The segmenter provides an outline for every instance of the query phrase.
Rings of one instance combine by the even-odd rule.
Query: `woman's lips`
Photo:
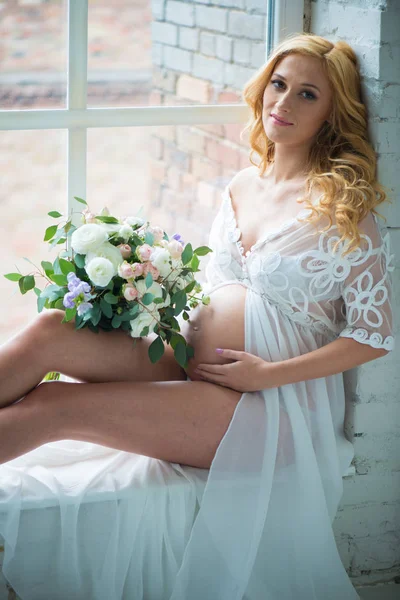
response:
[[[276,115],[271,114],[271,118],[273,119],[274,123],[278,124],[276,125],[289,126],[293,124],[291,123],[290,123],[279,120],[280,119],[274,116]]]

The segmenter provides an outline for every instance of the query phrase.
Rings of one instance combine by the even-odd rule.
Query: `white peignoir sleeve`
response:
[[[361,343],[389,351],[394,349],[394,343],[392,303],[392,278],[391,274],[394,269],[394,254],[391,253],[389,232],[381,229],[376,217],[371,212],[358,224],[362,241],[361,247],[344,257],[341,263],[345,273],[341,285],[341,294],[343,299],[342,314],[344,321],[344,328],[338,336],[352,338]]]

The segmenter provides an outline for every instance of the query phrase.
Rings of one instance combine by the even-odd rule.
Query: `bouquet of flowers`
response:
[[[189,358],[194,357],[194,351],[181,334],[177,316],[183,313],[183,320],[189,320],[189,311],[201,302],[206,305],[211,301],[207,295],[197,296],[202,290],[201,284],[195,280],[194,273],[199,271],[200,258],[213,250],[204,245],[193,250],[191,243],[186,244],[178,233],[170,237],[159,226],[154,226],[140,217],[124,217],[119,219],[111,215],[105,207],[98,216],[92,213],[84,199],[74,198],[86,206],[82,213],[82,224],[78,227],[72,224],[71,216],[66,222],[47,227],[44,238],[51,246],[66,243],[66,249],[58,254],[54,262],[41,261],[42,271],[28,259],[25,259],[38,270],[27,275],[12,272],[4,275],[7,279],[17,282],[22,295],[33,289],[37,296],[38,313],[45,308],[56,308],[66,311],[62,322],[74,321],[76,329],[87,327],[97,333],[100,328],[106,330],[123,329],[134,338],[144,337],[153,332],[158,335],[148,348],[149,360],[154,364],[164,355],[164,341],[173,347],[175,359],[185,369]],[[35,275],[44,278],[48,284],[42,289],[36,286]],[[57,211],[50,211],[49,216],[57,219],[64,216]]]

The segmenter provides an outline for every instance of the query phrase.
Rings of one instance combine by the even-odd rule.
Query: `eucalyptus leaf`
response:
[[[52,211],[48,212],[48,215],[54,218],[58,218],[62,216],[62,214],[57,211]]]
[[[184,343],[180,342],[176,345],[176,346],[174,350],[174,356],[178,363],[184,369],[187,365],[186,349],[186,345]]]
[[[53,225],[48,227],[45,232],[44,241],[48,241],[48,240],[52,239],[55,234],[57,230],[57,225]]]
[[[50,277],[50,279],[60,286],[64,286],[67,285],[68,281],[66,275],[61,274],[52,274]]]
[[[107,224],[119,224],[119,220],[117,218],[110,216],[97,216],[97,214],[95,218],[100,221]]]
[[[24,276],[19,273],[8,273],[10,274],[5,274],[4,277],[9,280],[15,282],[17,282]]]
[[[74,308],[69,309],[69,308],[66,309],[64,317],[62,321],[62,323],[71,321],[76,315],[77,314],[77,310],[75,306]]]
[[[150,345],[148,349],[148,353],[150,360],[153,364],[160,360],[164,353],[165,349],[164,344],[161,338],[159,336],[155,338],[155,339]]]
[[[141,300],[143,304],[147,306],[147,305],[151,304],[154,298],[154,295],[150,293],[145,293],[142,298]]]
[[[35,286],[35,279],[33,275],[27,275],[29,276],[25,276],[24,279],[23,286],[25,291],[28,291],[34,288]]]
[[[213,252],[213,250],[207,246],[202,246],[195,249],[194,252],[196,254],[199,256],[204,256],[210,252]]]
[[[84,199],[74,196],[74,199],[81,203],[85,205],[87,205],[87,203]]]
[[[149,288],[153,283],[153,278],[151,274],[152,273],[147,273],[145,280],[146,289],[147,288]]]
[[[120,326],[122,321],[121,320],[119,316],[120,315],[114,315],[113,320],[112,318],[111,324],[113,328],[118,328]]]
[[[145,326],[141,332],[140,335],[140,337],[145,337],[149,334],[149,330],[150,330],[149,326]]]
[[[104,300],[110,304],[117,304],[118,302],[118,297],[117,297],[113,294],[111,292],[107,292],[104,297]]]
[[[85,266],[85,255],[77,254],[75,254],[74,259],[74,261],[77,267],[80,268],[84,268]]]
[[[182,253],[181,258],[182,262],[184,265],[188,263],[192,258],[193,254],[193,250],[191,245],[189,242],[185,247]]]
[[[100,307],[102,311],[107,318],[112,318],[113,314],[112,306],[107,302],[106,302],[104,298],[101,298],[100,301]]]
[[[62,274],[67,275],[71,272],[75,273],[76,271],[75,265],[73,263],[62,258],[59,258],[59,262],[62,273]]]

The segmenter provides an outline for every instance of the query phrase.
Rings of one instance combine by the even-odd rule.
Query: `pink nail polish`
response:
[[[219,354],[221,354],[223,351],[224,350],[220,348],[216,348],[216,352]]]

